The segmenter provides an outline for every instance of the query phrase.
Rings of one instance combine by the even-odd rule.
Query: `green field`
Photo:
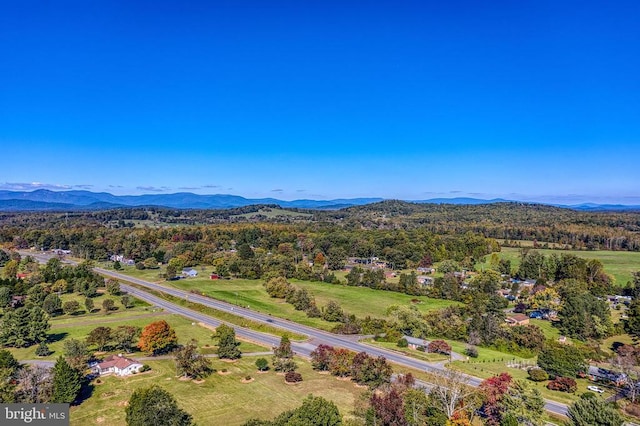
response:
[[[296,322],[326,330],[333,328],[336,323],[330,323],[318,318],[308,318],[304,312],[296,311],[293,306],[280,299],[271,298],[265,291],[262,280],[233,279],[229,280],[209,280],[206,269],[199,273],[204,277],[190,278],[174,281],[166,281],[161,278],[158,270],[145,270],[141,271],[129,267],[120,271],[132,276],[165,285],[170,285],[183,290],[202,292],[210,297],[246,307],[278,317],[289,319]],[[331,300],[337,301],[346,312],[361,317],[369,316],[381,318],[386,317],[386,309],[393,304],[406,305],[415,305],[420,311],[425,312],[457,304],[458,302],[430,298],[422,296],[412,296],[396,292],[377,290],[361,287],[355,287],[290,279],[291,284],[305,288],[314,296],[317,304],[321,308]],[[418,299],[419,303],[412,303],[412,299]]]
[[[273,219],[277,217],[304,218],[311,218],[313,215],[309,213],[306,213],[291,211],[279,208],[264,207],[255,212],[240,214],[231,216],[234,217],[242,217],[248,219],[253,219],[257,217],[264,217],[268,219]]]
[[[219,371],[225,368],[229,371],[228,375],[213,374],[201,384],[178,380],[173,361],[168,360],[147,362],[152,368],[152,372],[135,375],[127,378],[102,377],[103,384],[93,384],[93,392],[90,398],[71,409],[71,425],[79,425],[100,424],[112,426],[125,424],[125,405],[133,391],[138,388],[157,384],[176,397],[180,407],[192,414],[196,423],[202,425],[240,425],[251,418],[271,419],[284,411],[297,407],[308,394],[323,397],[336,403],[342,415],[348,415],[353,408],[356,400],[364,389],[355,386],[352,382],[338,380],[332,376],[320,374],[312,370],[308,362],[301,359],[296,359],[304,381],[296,385],[285,385],[283,376],[270,371],[264,374],[258,374],[254,364],[257,357],[246,357],[232,364],[213,359],[213,367]],[[248,374],[255,380],[250,383],[241,382]]]
[[[299,323],[327,330],[331,329],[336,323],[330,323],[318,318],[308,318],[304,312],[295,310],[292,306],[282,299],[271,298],[266,292],[261,280],[245,280],[241,279],[225,280],[213,280],[196,278],[171,282],[175,287],[186,290],[197,290],[213,298],[248,307],[254,310],[270,314],[276,317],[286,318]],[[290,280],[292,284],[305,288],[315,297],[317,305],[321,308],[327,304],[330,299],[338,302],[346,312],[361,317],[369,316],[382,318],[386,316],[386,309],[392,304],[410,305],[412,299],[418,299],[421,303],[414,304],[423,312],[452,305],[457,302],[404,295],[399,293],[314,282]]]
[[[534,249],[545,255],[556,254],[556,255],[567,254],[572,254],[585,259],[597,259],[601,261],[604,266],[605,272],[613,276],[617,285],[624,286],[627,282],[632,280],[632,273],[640,270],[640,252],[616,251],[606,251],[602,250],[596,251],[566,250],[538,249]],[[512,269],[516,270],[520,262],[520,248],[504,247],[498,255],[504,259],[511,260]],[[484,267],[488,267],[489,256],[486,256],[486,262],[478,265],[477,269]]]
[[[154,321],[165,320],[176,332],[180,344],[188,343],[192,339],[197,340],[202,349],[202,353],[213,353],[216,344],[212,338],[213,330],[197,324],[179,315],[169,314],[157,309],[140,307],[127,310],[116,311],[106,314],[101,311],[86,315],[71,316],[65,315],[52,318],[49,333],[49,348],[54,352],[47,357],[41,358],[35,355],[36,345],[25,348],[8,348],[18,360],[37,359],[55,359],[63,353],[64,339],[85,339],[94,328],[101,326],[107,326],[113,329],[121,325],[128,325],[144,327]],[[253,343],[242,342],[239,350],[245,352],[261,352],[269,349]],[[135,351],[132,356],[142,356],[146,354]]]

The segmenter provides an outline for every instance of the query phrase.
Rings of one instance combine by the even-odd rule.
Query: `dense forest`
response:
[[[274,205],[259,205],[223,210],[180,210],[156,207],[120,209],[101,211],[67,212],[0,213],[0,241],[5,243],[22,238],[25,244],[47,248],[54,247],[67,247],[78,243],[81,238],[74,234],[79,230],[114,228],[154,228],[166,226],[264,223],[297,225],[295,232],[305,233],[355,231],[380,231],[398,229],[411,233],[428,231],[438,235],[461,235],[469,232],[489,238],[509,241],[534,240],[573,249],[640,251],[640,212],[583,212],[545,205],[508,202],[478,205],[422,204],[389,200],[383,202],[331,211],[291,209],[282,209]],[[367,255],[362,247],[343,247],[352,255]],[[379,254],[385,247],[379,245],[371,249]],[[51,231],[46,238],[41,235],[43,227]]]

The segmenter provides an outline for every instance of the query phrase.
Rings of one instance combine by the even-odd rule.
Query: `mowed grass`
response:
[[[173,395],[181,408],[193,415],[195,423],[202,425],[241,425],[250,418],[271,419],[284,411],[298,407],[309,393],[333,401],[338,407],[342,415],[348,415],[353,408],[355,400],[365,391],[349,381],[341,381],[332,376],[318,373],[312,370],[308,362],[302,359],[296,359],[304,381],[295,385],[285,385],[283,376],[271,371],[264,374],[257,374],[255,360],[259,357],[245,357],[234,363],[212,360],[213,367],[218,370],[227,369],[230,374],[222,375],[214,373],[201,384],[178,380],[173,361],[150,361],[151,372],[132,376],[127,378],[102,377],[103,384],[94,384],[92,396],[71,409],[71,425],[82,426],[92,424],[102,424],[112,426],[125,425],[125,405],[135,389],[154,385],[158,385]],[[250,383],[241,383],[248,374],[255,380]]]
[[[295,310],[292,305],[283,300],[270,297],[265,290],[262,280],[246,280],[242,279],[224,280],[213,280],[198,278],[194,278],[170,282],[171,285],[184,290],[195,290],[203,293],[213,298],[250,308],[254,310],[270,314],[276,317],[286,318],[299,323],[328,330],[334,327],[336,323],[330,323],[318,318],[308,318],[304,312]],[[289,280],[292,284],[306,289],[313,295],[318,306],[322,308],[331,300],[338,302],[345,312],[361,317],[369,316],[381,318],[386,317],[386,309],[393,304],[404,305],[415,305],[420,311],[424,312],[456,304],[456,302],[407,295],[399,293],[322,283],[296,280]],[[412,304],[411,299],[418,299],[420,303]]]
[[[63,353],[64,341],[72,338],[82,340],[86,338],[92,330],[100,326],[105,326],[114,329],[121,325],[129,325],[143,328],[154,321],[165,320],[176,332],[179,344],[185,344],[193,339],[197,341],[203,353],[213,353],[216,342],[212,339],[213,329],[196,324],[190,320],[177,314],[167,314],[159,310],[152,310],[139,317],[130,316],[128,310],[120,313],[104,314],[97,313],[90,316],[79,316],[70,318],[60,317],[51,319],[52,327],[49,331],[49,348],[54,352],[46,357],[35,356],[36,344],[26,348],[8,348],[18,360],[46,359],[53,360]],[[262,352],[270,349],[253,343],[241,341],[240,350],[244,352]],[[130,355],[134,357],[147,355],[137,351]]]
[[[570,250],[533,249],[547,256],[553,254],[560,256],[562,254],[572,254],[585,259],[597,259],[601,261],[604,266],[605,272],[609,274],[615,278],[615,283],[620,286],[624,286],[628,281],[632,281],[632,273],[640,270],[640,252],[616,251],[606,251],[602,250],[594,251]],[[504,247],[498,254],[503,259],[511,260],[512,269],[516,270],[520,263],[520,248]],[[477,265],[479,270],[482,266],[487,267],[490,256],[487,256],[484,264]]]
[[[419,359],[428,362],[437,362],[448,361],[449,357],[446,355],[435,353],[429,353],[420,351],[406,347],[406,348],[397,347],[397,343],[389,342],[375,341],[372,339],[367,339],[360,342],[373,346],[379,347],[390,350],[398,352],[416,359]]]
[[[135,277],[188,291],[195,290],[213,298],[242,306],[277,317],[284,318],[306,325],[326,330],[332,329],[336,324],[316,318],[308,318],[304,312],[295,310],[292,305],[281,299],[271,298],[267,293],[261,280],[236,279],[224,280],[211,280],[208,276],[211,268],[196,267],[200,277],[183,279],[176,281],[167,281],[162,278],[160,270],[137,270],[132,267],[127,267],[119,272]],[[307,289],[313,296],[318,306],[322,308],[331,300],[338,302],[345,312],[361,317],[371,316],[385,319],[387,308],[392,305],[415,305],[422,313],[457,304],[459,302],[429,298],[422,296],[412,296],[400,293],[366,288],[290,279],[291,284]],[[417,299],[419,303],[412,303],[412,299]]]

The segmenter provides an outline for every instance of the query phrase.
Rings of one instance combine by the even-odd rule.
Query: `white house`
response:
[[[101,362],[92,365],[92,371],[100,375],[113,374],[120,376],[127,376],[137,372],[142,368],[143,364],[135,360],[122,356],[122,353],[117,355],[112,355],[108,356]]]
[[[190,268],[184,268],[182,271],[182,275],[189,277],[196,277],[198,273],[196,269]]]

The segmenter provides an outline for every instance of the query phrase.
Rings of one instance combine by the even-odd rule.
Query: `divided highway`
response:
[[[102,275],[171,295],[221,311],[244,317],[253,321],[267,324],[294,333],[306,335],[311,339],[304,342],[292,342],[293,349],[298,355],[308,356],[320,344],[325,344],[358,352],[364,351],[373,356],[383,356],[389,361],[403,366],[433,373],[437,373],[446,369],[442,364],[430,363],[409,357],[396,352],[364,344],[350,339],[346,336],[334,334],[258,312],[252,310],[171,287],[151,282],[102,268],[93,268]],[[175,304],[135,287],[125,284],[121,284],[121,288],[134,296],[171,312],[176,313],[203,324],[215,327],[223,322],[201,313]],[[268,346],[277,346],[281,339],[272,335],[229,324],[234,327],[238,337]],[[566,416],[567,405],[545,399],[545,409],[555,414]],[[53,255],[42,253],[25,252],[20,253],[36,258],[39,262],[46,263]],[[482,379],[472,376],[466,376],[470,385],[478,387]],[[71,259],[64,262],[75,264]]]

